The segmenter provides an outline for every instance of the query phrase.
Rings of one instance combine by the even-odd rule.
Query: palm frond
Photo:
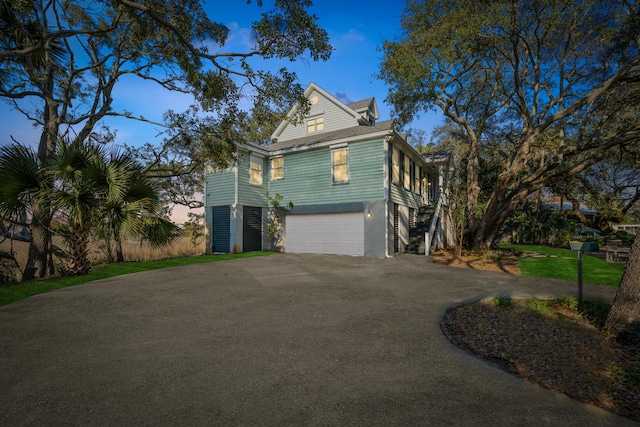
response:
[[[38,164],[36,155],[34,151],[28,147],[16,144],[15,145],[5,146],[0,148],[0,210],[2,214],[7,216],[24,214],[28,206],[41,195],[45,178],[42,170]]]
[[[144,240],[148,241],[153,247],[157,247],[169,244],[176,240],[180,235],[180,231],[178,226],[170,221],[162,218],[155,217],[153,218],[148,218],[145,222],[145,227]]]

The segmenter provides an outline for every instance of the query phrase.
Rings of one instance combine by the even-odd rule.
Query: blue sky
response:
[[[334,52],[327,62],[313,62],[309,60],[290,62],[266,63],[274,68],[284,66],[297,73],[300,83],[305,87],[309,82],[314,82],[342,100],[351,102],[374,96],[378,104],[382,121],[391,118],[391,108],[384,101],[387,95],[387,87],[374,76],[378,72],[381,55],[380,48],[384,39],[391,39],[399,33],[401,12],[404,6],[404,0],[384,0],[371,3],[356,1],[316,0],[310,11],[318,17],[320,26],[328,32]],[[116,108],[123,108],[159,122],[163,112],[170,108],[176,111],[184,111],[192,102],[190,98],[181,94],[169,93],[138,79],[130,78],[120,82],[114,94]],[[245,0],[207,0],[204,5],[212,20],[223,23],[230,28],[230,37],[225,50],[241,49],[245,52],[251,41],[250,26],[269,5],[269,0],[265,1],[265,7],[259,8],[254,1],[247,5]],[[22,143],[36,145],[40,133],[20,113],[13,111],[4,103],[0,103],[0,145],[10,143],[12,136]],[[116,143],[135,145],[146,142],[156,142],[159,128],[123,119],[111,119],[106,123],[118,130]],[[439,124],[442,115],[429,113],[412,123],[411,127],[425,130],[430,134],[434,126]]]

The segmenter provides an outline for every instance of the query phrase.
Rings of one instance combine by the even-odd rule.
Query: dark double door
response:
[[[243,252],[247,252],[262,251],[262,208],[246,206],[243,209]]]
[[[231,209],[228,205],[221,207],[212,207],[212,252],[217,253],[231,253]],[[243,219],[242,238],[243,252],[262,251],[262,208],[257,207],[243,206]]]

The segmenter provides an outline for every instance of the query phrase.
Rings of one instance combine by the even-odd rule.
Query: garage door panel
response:
[[[353,212],[351,213],[292,215],[288,215],[286,219],[286,251],[294,253],[316,253],[329,254],[364,255],[364,216],[362,212]]]

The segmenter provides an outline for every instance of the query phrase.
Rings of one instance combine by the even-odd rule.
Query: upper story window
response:
[[[284,161],[283,157],[278,157],[276,158],[272,158],[271,161],[271,180],[276,180],[285,178],[284,177]]]
[[[263,185],[263,177],[262,172],[263,162],[262,158],[252,155],[250,157],[250,178],[249,182],[252,184],[259,185]]]
[[[417,194],[421,194],[421,171],[420,167],[416,164],[415,163],[414,182],[414,192]]]
[[[411,163],[410,159],[406,154],[404,157],[404,175],[403,184],[405,189],[409,190],[411,186],[411,181],[410,177],[411,173]]]
[[[400,154],[399,150],[392,147],[392,182],[398,184],[400,179]]]
[[[436,180],[434,176],[430,174],[428,174],[426,179],[427,183],[426,182],[427,187],[426,192],[430,203],[434,203],[436,198],[436,190],[437,192]]]
[[[332,155],[332,175],[333,183],[348,183],[348,149],[346,148],[334,149],[331,151]]]
[[[313,119],[309,119],[307,122],[307,132],[310,133],[316,132],[325,130],[324,129],[324,118],[322,117],[318,117]]]

